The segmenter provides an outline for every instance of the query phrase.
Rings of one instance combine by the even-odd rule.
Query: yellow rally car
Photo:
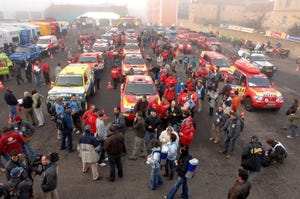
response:
[[[10,73],[10,71],[9,73],[10,69],[13,65],[13,63],[5,53],[0,53],[0,75],[5,75]]]
[[[94,80],[94,74],[88,64],[69,64],[59,73],[54,83],[52,88],[48,91],[48,95],[46,99],[47,106],[49,114],[52,114],[53,105],[55,101],[56,97],[62,97],[64,105],[65,104],[69,103],[72,94],[76,94],[77,98],[80,102],[82,110],[84,111],[88,109],[87,97],[95,94],[96,90]]]

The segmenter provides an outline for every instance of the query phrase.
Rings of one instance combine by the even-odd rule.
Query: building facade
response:
[[[147,21],[152,24],[158,25],[169,26],[177,24],[177,16],[178,4],[178,0],[147,0]]]

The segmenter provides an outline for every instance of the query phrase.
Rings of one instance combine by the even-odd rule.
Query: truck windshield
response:
[[[248,79],[248,86],[251,87],[262,87],[266,88],[270,87],[270,84],[268,78],[259,76],[249,76]]]
[[[75,75],[77,76],[71,75],[61,75],[56,79],[55,86],[56,86],[72,87],[73,86],[83,86],[82,76],[80,75]]]
[[[141,82],[128,82],[125,93],[127,95],[155,95],[156,93],[156,91],[154,87],[153,83]]]
[[[97,63],[97,58],[96,57],[88,56],[80,56],[79,61],[81,63]]]
[[[266,59],[264,55],[262,54],[252,54],[251,57],[252,61],[266,61]]]
[[[214,58],[216,59],[212,59],[214,65],[218,66],[219,67],[229,67],[230,65],[228,61],[229,60],[227,60],[223,58]]]
[[[39,39],[37,43],[38,44],[50,44],[50,40],[46,39]]]
[[[27,47],[22,47],[20,46],[16,48],[15,52],[27,53],[32,52],[32,49]]]

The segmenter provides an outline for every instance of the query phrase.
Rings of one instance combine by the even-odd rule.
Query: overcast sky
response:
[[[128,9],[130,15],[135,15],[141,17],[145,17],[146,15],[146,0],[0,0],[1,3],[0,10],[5,12],[20,11],[38,11],[46,9],[51,3],[60,4],[75,4],[79,5],[86,4],[93,5],[105,3],[109,3],[119,5],[123,5],[127,4]]]

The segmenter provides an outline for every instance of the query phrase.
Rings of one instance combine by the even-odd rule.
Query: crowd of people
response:
[[[171,47],[170,43],[161,39],[154,31],[146,35],[141,34],[139,38],[142,46],[146,45],[150,41],[153,52],[153,57],[157,58],[152,65],[153,78],[160,97],[150,101],[145,95],[137,102],[134,108],[135,116],[132,127],[134,138],[133,151],[128,155],[128,159],[134,161],[141,158],[151,166],[150,190],[156,190],[165,180],[174,180],[176,170],[179,176],[170,191],[166,193],[165,198],[172,199],[182,185],[182,198],[188,198],[188,181],[186,176],[189,162],[192,158],[190,152],[198,125],[195,121],[201,112],[207,111],[203,105],[207,105],[208,113],[211,123],[209,142],[220,145],[219,153],[224,154],[226,159],[230,159],[234,151],[236,142],[244,128],[245,124],[244,114],[241,109],[240,94],[227,86],[219,90],[218,80],[219,74],[216,68],[207,69],[205,65],[196,62],[194,55],[187,55]],[[91,168],[93,181],[101,180],[103,175],[99,173],[97,165],[104,167],[108,162],[110,170],[107,180],[113,183],[116,179],[116,167],[118,177],[123,178],[122,156],[128,153],[125,138],[125,134],[128,128],[119,106],[114,107],[114,117],[110,119],[111,125],[106,126],[107,115],[95,105],[90,105],[89,110],[83,111],[75,93],[67,104],[61,97],[56,97],[54,120],[57,127],[57,137],[60,141],[60,149],[74,152],[73,139],[74,134],[80,134],[78,149],[82,162],[82,172],[86,173]],[[35,174],[42,174],[43,178],[41,186],[42,193],[48,198],[57,198],[57,170],[56,165],[49,155],[41,156],[42,169],[33,168],[32,163],[37,157],[36,153],[30,142],[30,138],[34,135],[35,129],[44,125],[45,121],[41,107],[43,96],[33,89],[30,94],[27,90],[22,101],[17,101],[12,89],[8,88],[4,96],[5,101],[9,107],[11,125],[3,128],[0,143],[1,154],[7,161],[6,166],[0,161],[1,171],[6,172],[7,182],[0,186],[3,194],[9,194],[12,186],[26,199],[33,195],[32,188]],[[267,150],[264,149],[257,136],[252,136],[250,142],[245,148],[241,156],[241,167],[238,171],[237,181],[229,191],[228,198],[246,198],[249,194],[255,174],[260,171],[260,167],[276,163],[282,163],[287,156],[287,150],[280,142],[270,138],[266,142],[271,148]],[[291,130],[291,135],[287,138],[295,138],[300,119],[300,112],[297,100],[288,113],[288,126]],[[167,154],[166,162],[162,163],[162,151],[165,147]],[[24,114],[24,121],[18,113],[18,108],[21,108]],[[46,84],[50,83],[50,78],[44,75]],[[40,86],[40,81],[36,78],[36,86]],[[54,73],[59,73],[59,63]],[[164,171],[163,178],[160,173],[162,167]],[[181,75],[181,66],[185,75]],[[26,62],[26,67],[33,68]]]

